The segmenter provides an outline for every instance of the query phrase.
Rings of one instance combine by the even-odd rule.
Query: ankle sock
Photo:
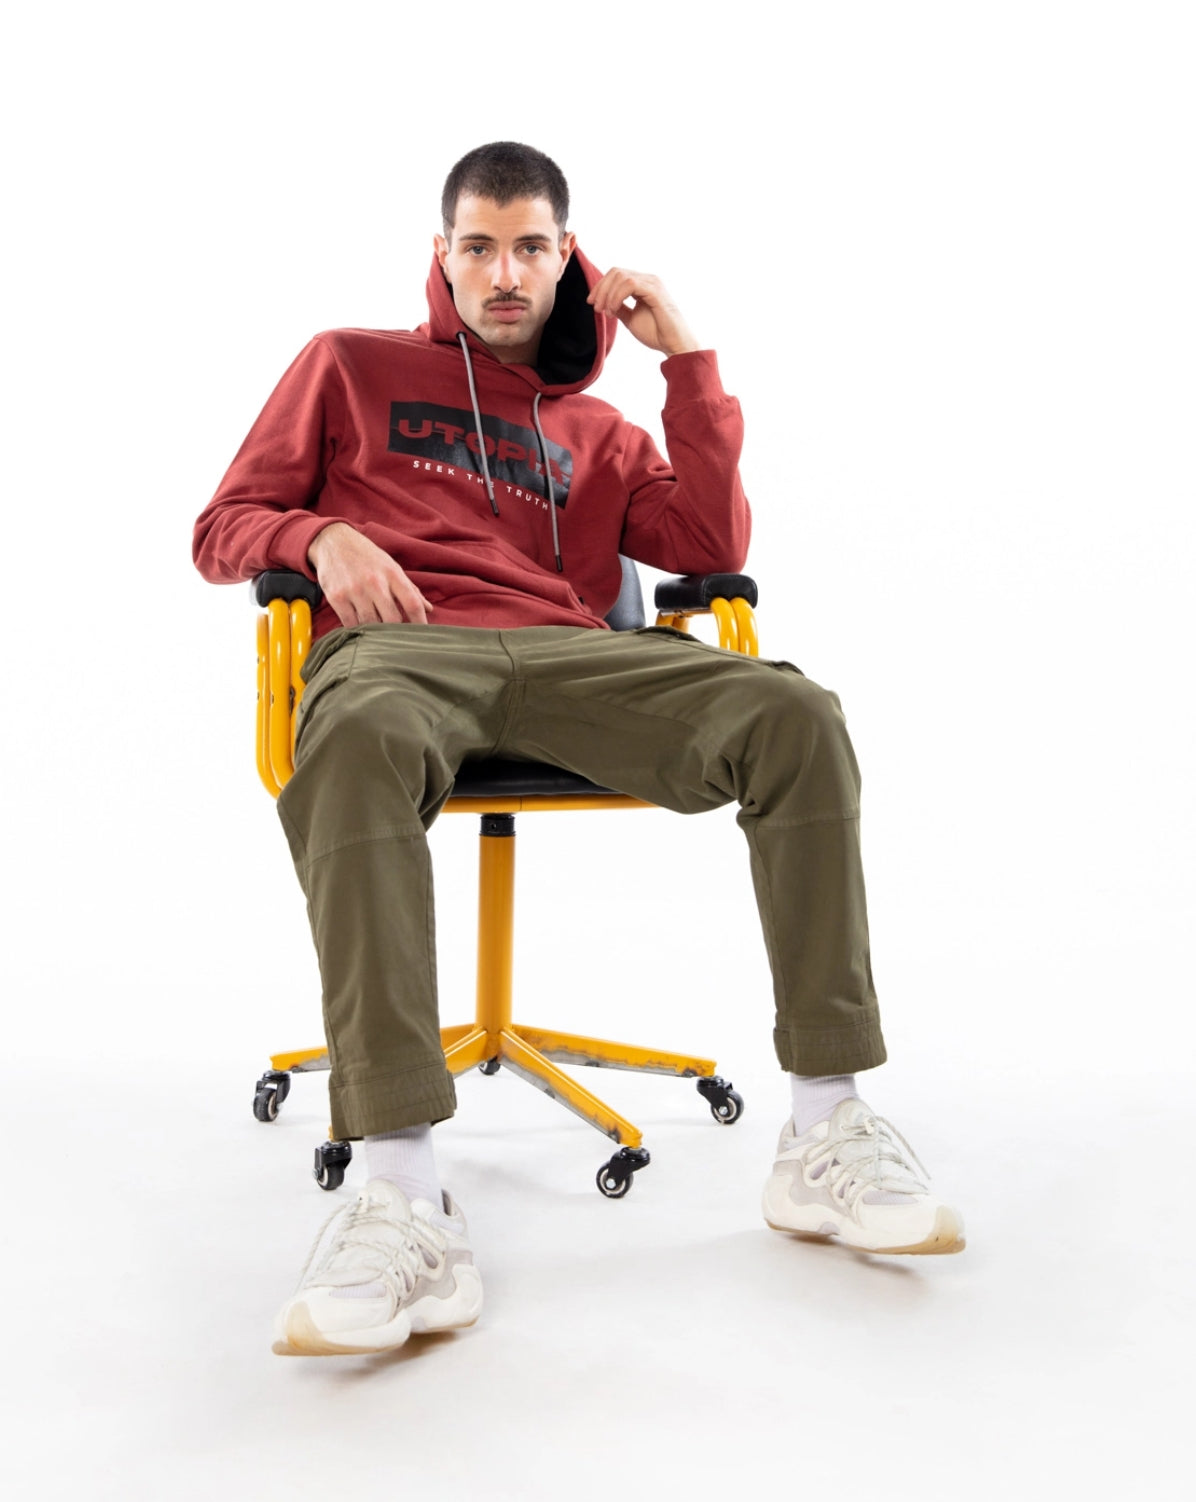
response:
[[[440,1211],[444,1202],[432,1146],[431,1125],[427,1123],[395,1131],[365,1137],[364,1144],[368,1179],[383,1178],[397,1186],[410,1200],[425,1199]]]
[[[835,1107],[844,1099],[858,1098],[854,1075],[849,1074],[821,1077],[807,1077],[789,1074],[791,1086],[794,1130],[796,1136],[801,1136],[818,1123],[829,1118]]]

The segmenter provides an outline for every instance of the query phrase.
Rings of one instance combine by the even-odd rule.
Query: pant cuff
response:
[[[330,1098],[333,1138],[337,1140],[355,1140],[363,1137],[447,1119],[455,1114],[456,1098],[453,1078],[442,1061],[363,1082],[346,1084],[330,1083]]]
[[[870,1010],[856,1022],[845,1027],[831,1028],[778,1028],[774,1030],[774,1047],[783,1070],[804,1076],[822,1076],[858,1072],[879,1066],[886,1061],[887,1055],[877,1010]]]

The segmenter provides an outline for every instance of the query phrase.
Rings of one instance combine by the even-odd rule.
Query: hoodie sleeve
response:
[[[662,416],[669,462],[663,460],[648,434],[636,428],[624,455],[624,470],[629,496],[621,547],[627,556],[655,568],[678,573],[735,572],[744,567],[750,535],[750,510],[737,472],[744,431],[739,403],[722,389],[715,352],[706,350],[668,357],[661,366],[668,386]]]
[[[283,376],[245,440],[216,493],[195,524],[193,558],[204,579],[216,583],[236,582],[271,568],[293,569],[314,578],[306,554],[316,534],[338,518],[313,512],[343,428],[345,408],[343,379],[332,351],[318,336],[307,345]]]

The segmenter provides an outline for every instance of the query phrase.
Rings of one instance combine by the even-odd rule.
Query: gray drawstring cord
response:
[[[500,515],[487,459],[485,437],[473,370],[465,332],[460,332],[457,337],[464,356],[468,383],[479,443],[479,454],[486,491],[494,516]],[[546,439],[539,418],[539,407],[542,393],[537,392],[534,399],[532,414],[539,445],[547,489],[555,560],[557,571],[564,572],[560,547],[554,488]]]
[[[533,421],[539,442],[547,489],[552,530],[554,556],[558,573],[564,571],[560,548],[554,488],[546,439],[539,420],[539,407],[542,394],[537,391],[532,408]]]
[[[486,441],[469,350],[465,332],[461,332],[457,336],[464,356],[479,445],[479,453],[484,481],[491,508],[496,518],[500,514],[489,469],[486,452]]]

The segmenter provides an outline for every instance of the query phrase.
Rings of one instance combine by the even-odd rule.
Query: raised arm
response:
[[[630,497],[621,550],[643,563],[678,573],[733,572],[744,567],[750,535],[750,512],[737,471],[744,433],[739,401],[723,392],[715,352],[702,349],[671,295],[657,276],[612,267],[592,289],[588,300],[597,310],[617,318],[640,343],[665,355],[666,398],[662,416],[668,453],[667,463],[646,433],[634,428],[624,459],[624,473]]]

